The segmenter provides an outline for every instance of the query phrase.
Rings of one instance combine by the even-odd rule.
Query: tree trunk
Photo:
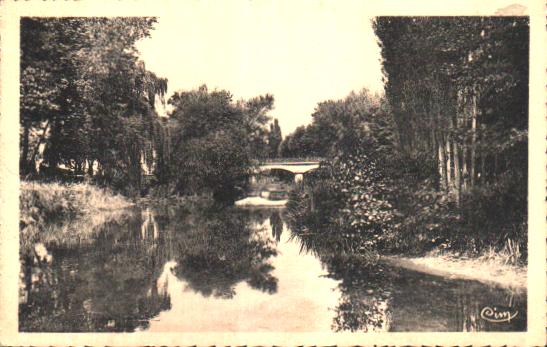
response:
[[[485,180],[486,179],[485,166],[485,156],[483,153],[480,157],[481,159],[480,172],[479,170],[480,180],[481,182]]]
[[[451,136],[447,135],[446,140],[446,169],[447,185],[447,189],[449,192],[453,190],[452,166],[451,161],[452,155],[451,150],[450,137]]]
[[[462,192],[466,192],[468,189],[469,176],[468,167],[467,160],[468,162],[468,149],[466,145],[465,143],[462,149]]]
[[[476,97],[474,94],[472,98],[471,121],[471,147],[470,170],[470,183],[472,187],[475,183],[476,177],[476,168],[475,164],[476,158],[476,146],[477,134],[476,130],[477,122],[477,112]]]
[[[447,180],[446,173],[445,158],[442,138],[438,143],[438,165],[440,181],[439,185],[441,189],[446,190],[447,190],[447,183],[446,178]]]
[[[46,120],[41,134],[32,152],[32,162],[33,162],[35,166],[36,164],[39,160],[39,155],[41,155],[40,151],[40,147],[41,145],[46,143],[45,141],[50,124],[50,120]],[[45,147],[44,149],[42,152],[45,152]]]
[[[87,172],[89,176],[89,177],[93,177],[94,172],[93,168],[94,160],[88,159],[87,162],[88,163]]]
[[[454,184],[456,200],[457,205],[459,205],[461,192],[461,176],[459,159],[459,152],[458,145],[455,141],[453,144],[454,166]]]
[[[25,175],[29,173],[29,167],[30,167],[28,159],[29,146],[30,126],[30,122],[25,120],[24,125],[23,142],[21,146],[22,146],[22,152],[20,155],[20,170],[22,175]]]

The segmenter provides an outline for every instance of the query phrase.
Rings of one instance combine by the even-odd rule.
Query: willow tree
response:
[[[155,22],[153,18],[95,18],[23,18],[21,22],[21,125],[22,129],[21,152],[21,170],[23,174],[31,173],[40,160],[43,169],[52,173],[62,164],[74,172],[83,172],[84,168],[102,182],[123,188],[127,186],[141,187],[141,165],[143,161],[151,162],[154,144],[159,142],[153,137],[159,135],[155,105],[158,100],[162,101],[167,88],[167,81],[146,70],[144,64],[138,60],[135,42],[148,36]]]

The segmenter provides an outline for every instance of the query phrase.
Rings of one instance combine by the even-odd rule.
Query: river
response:
[[[243,332],[433,331],[526,331],[526,294],[477,282],[442,278],[395,267],[379,261],[365,266],[361,260],[333,254],[321,254],[290,229],[286,222],[283,209],[206,208],[188,207],[136,208],[126,217],[103,225],[88,233],[88,237],[68,243],[56,241],[37,244],[32,254],[22,254],[19,325],[21,331],[63,331],[67,332],[104,331],[201,332],[206,331]],[[516,313],[509,321],[495,322],[484,318],[489,309]]]

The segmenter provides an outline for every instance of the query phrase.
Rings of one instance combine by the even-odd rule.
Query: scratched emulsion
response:
[[[68,244],[53,244],[37,245],[35,254],[22,254],[19,322],[21,331],[129,331],[144,330],[158,332],[222,331],[261,332],[396,331],[526,331],[526,295],[472,281],[450,280],[379,263],[363,265],[360,261],[343,255],[323,254],[304,242],[301,235],[293,234],[284,222],[282,210],[245,210],[230,208],[222,211],[206,211],[183,209],[137,211],[131,218],[117,223],[111,223],[96,231],[92,239]],[[510,312],[512,319],[503,319],[505,311]],[[491,322],[496,313],[501,322]]]

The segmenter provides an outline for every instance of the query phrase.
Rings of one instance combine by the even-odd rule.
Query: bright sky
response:
[[[275,98],[275,108],[269,115],[279,119],[283,135],[293,131],[297,126],[309,123],[316,104],[322,100],[343,98],[351,91],[366,87],[373,91],[382,91],[380,55],[371,24],[371,17],[347,3],[295,2],[294,6],[276,6],[276,2],[219,2],[219,7],[204,3],[187,1],[179,3],[166,15],[159,18],[151,37],[140,42],[138,47],[148,69],[169,80],[169,95],[176,91],[193,89],[204,83],[210,88],[228,89],[237,100],[271,92]]]

